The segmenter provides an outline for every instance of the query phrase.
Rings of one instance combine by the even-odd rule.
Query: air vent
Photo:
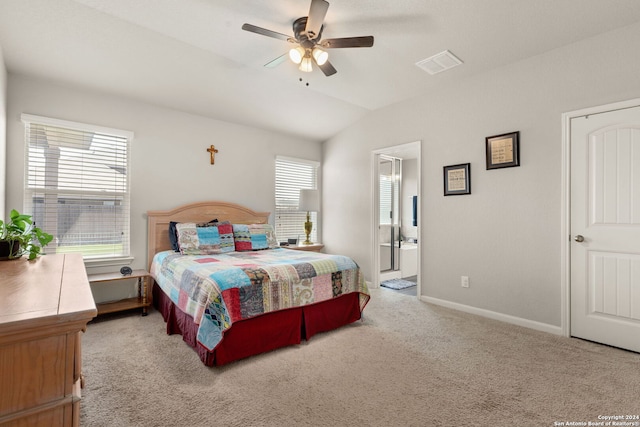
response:
[[[442,72],[457,66],[463,63],[463,62],[449,51],[446,50],[442,52],[430,57],[420,61],[416,63],[416,65],[432,75]]]

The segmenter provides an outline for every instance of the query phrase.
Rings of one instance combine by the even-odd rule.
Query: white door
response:
[[[571,335],[577,337],[640,352],[640,106],[570,119],[571,121]]]

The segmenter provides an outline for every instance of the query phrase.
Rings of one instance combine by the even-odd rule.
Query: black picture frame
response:
[[[515,167],[520,166],[520,159],[519,140],[520,138],[519,131],[513,132],[487,137],[485,138],[486,144],[486,169],[488,170]]]
[[[444,191],[444,196],[457,195],[462,195],[471,194],[470,163],[465,163],[456,165],[444,166],[443,169]]]

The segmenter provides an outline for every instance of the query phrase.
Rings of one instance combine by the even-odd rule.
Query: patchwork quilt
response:
[[[350,257],[277,248],[250,252],[232,252],[210,255],[182,255],[173,251],[164,251],[155,255],[151,268],[151,274],[165,294],[184,312],[192,316],[198,326],[198,341],[208,349],[213,350],[222,340],[224,331],[230,328],[234,322],[279,310],[307,305],[331,299],[347,293],[358,292],[361,312],[369,300],[368,290],[363,276],[358,266]]]

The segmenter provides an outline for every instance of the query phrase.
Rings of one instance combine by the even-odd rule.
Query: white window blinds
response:
[[[393,183],[391,177],[384,175],[380,175],[379,184],[379,210],[380,208],[379,216],[380,224],[383,225],[391,224],[392,200],[392,191]]]
[[[130,178],[129,149],[133,136],[130,132],[23,114],[21,119],[25,125],[25,172],[24,213],[32,215],[36,225],[54,236],[54,241],[44,249],[48,253],[81,253],[84,258],[112,258],[130,256]]]
[[[280,242],[291,238],[304,240],[304,224],[306,220],[306,212],[298,211],[299,189],[317,189],[317,171],[319,166],[318,162],[289,158],[278,156],[276,160],[276,182],[275,189],[276,205],[275,220],[276,234]],[[317,220],[318,216],[316,212],[310,212],[313,227],[310,237],[311,241],[317,242]]]

